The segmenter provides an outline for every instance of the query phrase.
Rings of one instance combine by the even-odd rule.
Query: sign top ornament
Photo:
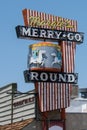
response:
[[[49,14],[44,13],[28,9],[25,9],[22,11],[25,25],[26,26],[41,28],[53,29],[60,30],[74,31],[75,33],[77,30],[77,21],[72,20],[65,18],[60,17]]]

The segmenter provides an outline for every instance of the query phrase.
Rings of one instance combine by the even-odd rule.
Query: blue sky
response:
[[[23,73],[23,71],[27,69],[27,62],[28,48],[29,44],[37,43],[39,41],[30,40],[18,39],[16,35],[15,28],[18,25],[24,25],[23,17],[22,14],[22,10],[26,8],[29,9],[36,10],[40,12],[44,12],[48,14],[52,14],[58,16],[75,20],[77,20],[78,24],[78,32],[84,32],[84,43],[76,46],[75,67],[75,72],[78,73],[78,83],[79,87],[87,87],[87,68],[86,70],[87,64],[87,43],[86,45],[87,37],[87,0],[82,1],[76,0],[71,1],[69,0],[44,0],[1,0],[0,3],[0,60],[0,87],[2,87],[8,84],[13,83],[17,83],[18,85],[18,89],[21,91],[27,91],[32,89],[33,88],[31,83],[29,84],[25,83]]]

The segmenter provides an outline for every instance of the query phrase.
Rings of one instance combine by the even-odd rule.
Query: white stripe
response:
[[[60,109],[60,85],[61,84],[57,83],[57,109]]]
[[[41,92],[41,97],[38,97],[42,99],[40,99],[41,103],[41,109],[42,113],[44,109],[43,106],[44,108],[43,103],[44,105],[43,100],[43,93],[44,95],[43,88],[44,87],[43,84],[42,82],[40,86]]]
[[[57,108],[58,100],[58,94],[57,89],[58,87],[56,82],[55,85],[55,95],[56,97],[55,98],[56,102],[55,100],[56,105],[55,103],[56,109],[59,109]]]
[[[47,103],[46,98],[47,100],[46,88],[47,87],[45,81],[43,84],[43,91],[44,89],[43,93],[44,99],[43,98],[44,102],[43,105],[44,111],[48,110],[46,108]]]

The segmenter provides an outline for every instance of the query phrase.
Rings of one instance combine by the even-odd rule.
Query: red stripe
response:
[[[47,96],[46,89],[46,85],[43,81],[43,86],[44,84],[43,88],[44,92],[43,90],[43,99],[44,97],[43,107],[44,109],[42,110],[46,111],[47,109]]]
[[[57,103],[58,101],[58,93],[57,89],[58,89],[57,83],[55,83],[55,109],[58,109],[57,105],[58,106],[57,104],[59,103]]]

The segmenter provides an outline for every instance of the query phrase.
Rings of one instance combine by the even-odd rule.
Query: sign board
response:
[[[35,71],[29,70],[25,70],[24,73],[25,82],[51,82],[60,83],[64,83],[77,84],[78,74],[76,73],[70,73],[56,72],[43,71],[39,71],[33,70]]]
[[[43,47],[42,41],[40,44],[36,45],[31,44],[29,48],[28,63],[28,70],[24,70],[24,75],[25,81],[26,83],[33,82],[35,83],[35,91],[39,94],[38,99],[41,112],[43,112],[55,110],[68,107],[70,104],[70,95],[72,84],[77,84],[78,77],[78,73],[72,73],[74,72],[76,43],[78,44],[83,43],[84,38],[84,34],[81,32],[77,32],[77,21],[52,15],[28,9],[24,9],[22,12],[23,14],[24,22],[24,26],[18,25],[16,28],[17,37],[19,38],[28,39],[39,40],[43,40],[45,45]],[[56,45],[48,44],[49,42],[47,41],[56,42],[59,44],[60,48],[54,47]],[[51,45],[50,46],[50,47],[47,46]],[[59,62],[57,61],[60,60]]]
[[[20,26],[20,25],[16,27],[16,31],[17,35],[18,38],[29,39],[43,40],[54,41],[58,41],[56,42],[61,41],[69,41],[78,43],[82,43],[84,38],[84,36],[82,32],[76,32],[68,31],[56,30],[44,28],[30,27],[24,26]]]

